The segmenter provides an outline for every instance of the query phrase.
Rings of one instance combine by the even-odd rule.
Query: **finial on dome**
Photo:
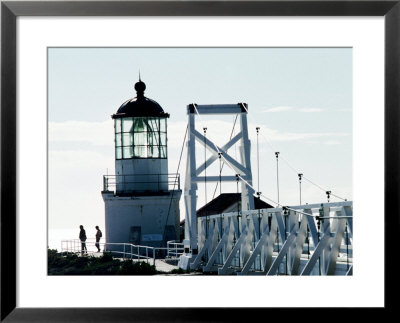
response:
[[[135,87],[134,87],[137,92],[137,97],[140,98],[138,97],[142,97],[144,96],[144,92],[146,88],[146,87],[145,83],[141,81],[140,73],[140,69],[139,71],[139,80],[135,85]]]

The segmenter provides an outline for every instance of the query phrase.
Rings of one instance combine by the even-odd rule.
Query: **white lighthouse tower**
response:
[[[179,178],[179,174],[168,174],[167,143],[167,120],[169,116],[158,103],[144,96],[146,85],[140,79],[135,85],[137,96],[124,102],[112,117],[114,121],[115,135],[115,175],[105,175],[102,195],[105,205],[106,243],[130,243],[136,245],[152,246],[156,247],[165,246],[167,241],[179,239],[179,222],[180,218],[179,201],[181,194]]]

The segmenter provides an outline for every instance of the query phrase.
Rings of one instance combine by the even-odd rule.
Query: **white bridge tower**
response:
[[[196,203],[197,183],[206,181],[213,182],[234,182],[238,180],[237,174],[242,178],[241,182],[241,199],[242,211],[250,210],[254,209],[254,200],[253,198],[254,190],[243,181],[244,179],[248,184],[252,185],[252,176],[250,160],[250,141],[248,137],[247,118],[247,104],[243,103],[237,104],[209,105],[203,105],[191,104],[187,106],[188,124],[187,160],[184,193],[186,215],[185,218],[185,241],[184,239],[185,253],[188,254],[188,262],[192,254],[194,258],[197,253],[198,249]],[[238,115],[240,120],[240,132],[224,145],[219,148],[214,142],[197,131],[195,127],[195,117],[202,115]],[[228,164],[236,173],[232,171],[232,175],[226,176],[207,176],[205,170],[214,162],[222,157],[223,162]],[[198,165],[196,161],[196,141],[200,144],[205,146],[208,151],[212,154],[205,162]],[[227,150],[239,141],[240,143],[239,149],[240,153],[240,162],[228,154]]]
[[[180,258],[178,267],[193,270],[200,269],[204,272],[213,272],[222,275],[353,275],[353,210],[351,201],[329,203],[330,190],[326,192],[328,196],[328,203],[323,203],[288,206],[280,206],[255,209],[250,160],[250,144],[247,127],[247,104],[240,103],[236,105],[200,105],[192,104],[187,107],[188,121],[187,164],[184,192],[186,213],[184,246],[186,251]],[[241,211],[239,205],[237,211],[223,211],[205,216],[198,216],[196,209],[197,187],[199,182],[236,181],[239,185],[239,178],[241,186]],[[220,148],[206,136],[206,127],[203,136],[195,127],[195,117],[210,114],[232,114],[240,116],[240,132]],[[206,169],[219,158],[228,165],[232,172],[230,176],[208,176]],[[196,165],[196,141],[211,152],[211,156],[200,165]],[[240,141],[240,161],[236,160],[226,152],[231,146]]]

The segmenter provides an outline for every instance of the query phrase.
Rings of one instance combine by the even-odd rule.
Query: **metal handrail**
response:
[[[139,245],[135,245],[130,243],[112,243],[100,242],[99,244],[102,249],[107,252],[108,251],[117,254],[122,255],[122,259],[134,259],[139,260],[143,259],[148,261],[152,259],[153,261],[153,265],[155,265],[156,255],[157,251],[162,250],[167,250],[167,255],[171,254],[180,255],[179,251],[181,248],[177,246],[181,243],[173,242],[167,242],[167,248],[163,247],[155,247]],[[61,240],[61,253],[70,252],[80,254],[81,252],[81,241],[78,239],[74,239],[70,240]],[[95,239],[90,238],[85,241],[86,245],[90,247],[95,245]],[[116,250],[107,250],[107,246],[120,246],[124,249],[122,251]],[[169,245],[173,246],[174,251],[170,251]],[[86,254],[94,254],[96,251],[90,251]],[[144,248],[146,255],[141,254],[141,252]]]
[[[143,259],[147,260],[153,259],[153,265],[155,265],[155,256],[156,254],[155,249],[160,249],[152,247],[136,245],[128,243],[101,243],[100,241],[99,245],[103,248],[104,251],[108,251],[106,246],[122,246],[124,251],[112,250],[108,250],[113,253],[122,255],[122,259],[136,259],[138,260]],[[81,253],[81,241],[78,239],[74,239],[70,240],[61,240],[61,252],[66,252]],[[88,241],[89,239],[85,241],[87,246],[94,246],[96,242]],[[143,248],[146,250],[146,256],[140,254],[140,249]],[[149,254],[149,249],[153,250],[152,251],[152,258]],[[63,247],[66,242],[67,248]],[[91,252],[87,252],[92,254],[96,252],[93,251]],[[94,240],[93,238],[89,240]],[[137,251],[136,253],[133,251]]]
[[[173,258],[171,257],[177,258],[182,255],[183,255],[184,251],[184,247],[183,243],[173,240],[167,242],[167,257],[169,258]]]

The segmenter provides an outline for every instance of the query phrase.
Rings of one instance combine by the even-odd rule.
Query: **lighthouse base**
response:
[[[168,191],[161,195],[160,194],[132,196],[117,196],[112,192],[102,192],[102,196],[105,203],[105,221],[106,241],[108,248],[113,246],[108,244],[128,243],[135,245],[154,247],[165,247],[168,240],[178,240],[180,235],[179,228],[180,217],[179,206],[179,201],[181,194],[181,190],[176,190],[172,191]]]

